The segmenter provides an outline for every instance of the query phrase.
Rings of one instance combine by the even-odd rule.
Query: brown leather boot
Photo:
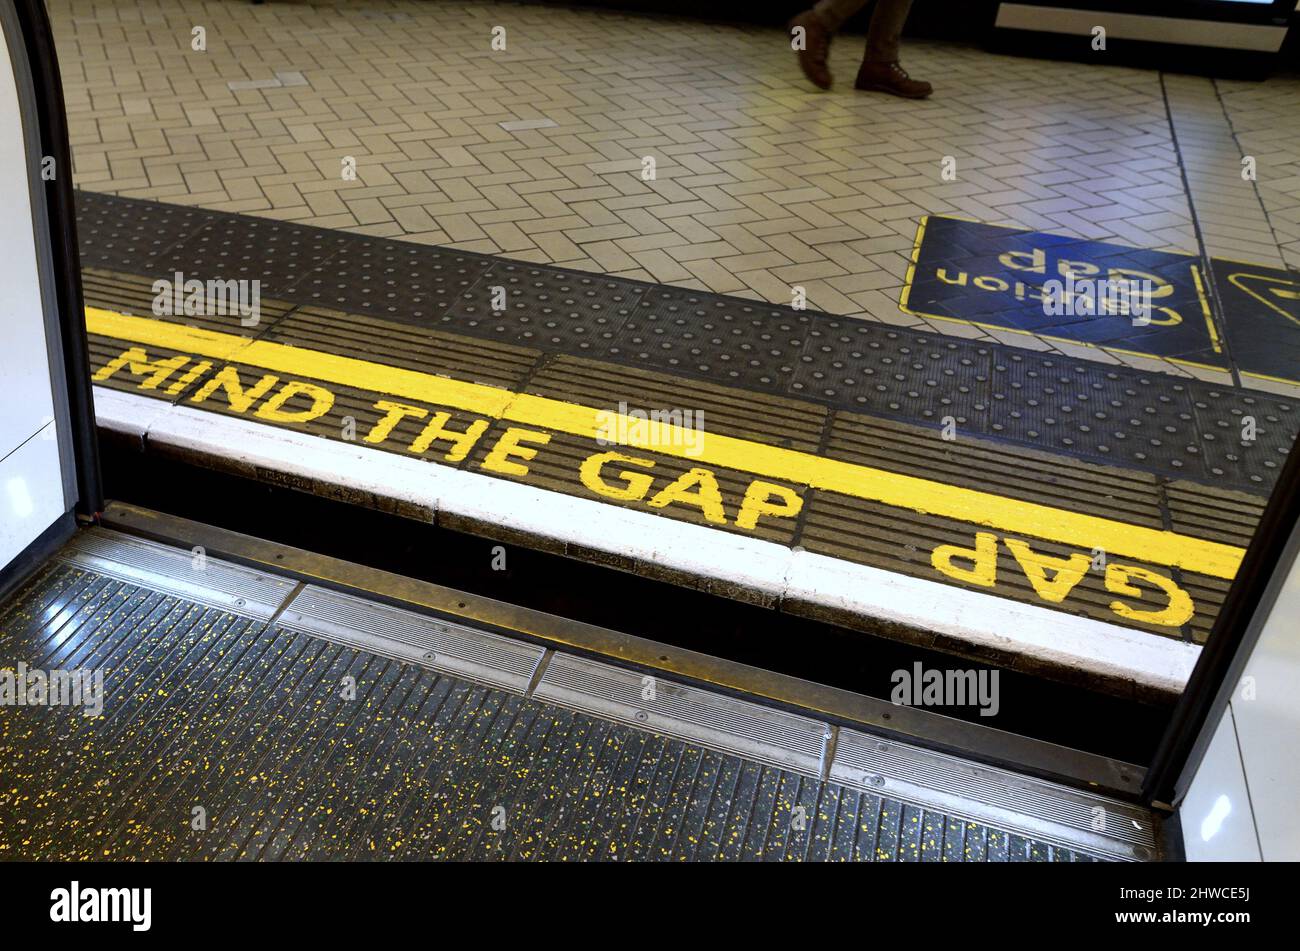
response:
[[[830,88],[832,81],[827,62],[832,33],[822,22],[813,10],[809,10],[792,19],[788,25],[788,31],[801,26],[805,31],[805,49],[796,51],[799,64],[807,78],[816,86],[824,90]]]
[[[931,95],[933,88],[929,82],[913,80],[898,62],[886,63],[872,63],[864,62],[859,70],[854,87],[859,90],[879,91],[910,99],[922,99]]]

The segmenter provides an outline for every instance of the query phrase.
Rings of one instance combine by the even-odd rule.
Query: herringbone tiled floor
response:
[[[528,5],[367,0],[335,5],[194,0],[51,0],[72,127],[76,183],[83,188],[252,213],[786,303],[798,283],[818,310],[923,326],[896,306],[919,217],[930,212],[1144,247],[1198,252],[1198,223],[1211,254],[1235,246],[1262,263],[1300,265],[1300,80],[1285,77],[1257,85],[1165,76],[1153,71],[996,56],[972,46],[915,42],[904,49],[907,67],[937,84],[935,99],[917,103],[840,88],[822,95],[803,82],[781,30]],[[844,35],[835,42],[831,64],[843,80],[852,74],[863,39]],[[1066,350],[1069,346],[944,322],[942,330]],[[1258,184],[1240,179],[1242,153],[1258,158]],[[1142,359],[1078,349],[1078,354],[1145,365]],[[206,29],[206,51],[190,48],[194,27]],[[506,50],[490,48],[496,26],[505,27]],[[940,177],[946,156],[956,161],[956,181]],[[656,161],[655,179],[641,177],[646,157]],[[357,164],[355,181],[341,174],[349,157]]]
[[[1257,182],[1258,197],[1266,213],[1267,221],[1283,262],[1292,269],[1300,269],[1300,77],[1293,76],[1264,83],[1222,82],[1216,84],[1241,154],[1254,156],[1260,170]],[[1198,207],[1204,203],[1198,195]]]

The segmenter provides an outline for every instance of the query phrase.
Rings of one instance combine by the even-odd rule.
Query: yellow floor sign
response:
[[[376,421],[358,434],[362,443],[379,444],[389,441],[399,423],[414,422],[423,428],[405,448],[420,454],[436,444],[446,462],[462,462],[474,448],[487,449],[479,468],[502,475],[527,476],[530,463],[558,432],[608,443],[612,431],[620,445],[590,454],[579,465],[574,478],[597,497],[642,503],[654,510],[678,503],[694,506],[708,522],[752,530],[766,520],[797,517],[804,500],[789,485],[809,487],[961,521],[984,529],[963,550],[941,545],[932,556],[933,568],[952,580],[992,587],[990,546],[1006,545],[1042,600],[1060,602],[1100,551],[1113,562],[1104,566],[1107,591],[1131,597],[1135,578],[1166,592],[1169,604],[1153,612],[1112,604],[1116,615],[1159,625],[1178,625],[1190,614],[1190,599],[1170,579],[1113,561],[1125,558],[1231,580],[1244,554],[1239,547],[733,437],[646,419],[612,419],[609,410],[438,376],[361,359],[87,307],[88,332],[124,343],[123,349],[94,375],[98,383],[120,375],[132,377],[140,389],[174,396],[199,383],[187,402],[198,403],[222,393],[233,411],[276,423],[299,423],[323,417],[335,403],[330,383],[382,395],[374,404]],[[711,466],[752,475],[742,495],[726,504]],[[1001,536],[1027,536],[1077,548],[1080,554],[1061,560],[1036,553],[1023,542]],[[636,450],[684,459],[693,466],[667,483],[655,473],[656,462]],[[490,447],[479,445],[493,420],[508,424]],[[472,417],[468,422],[414,403],[460,409]],[[264,371],[260,379],[244,378],[224,360]]]

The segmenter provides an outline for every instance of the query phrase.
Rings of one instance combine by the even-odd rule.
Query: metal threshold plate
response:
[[[295,597],[278,621],[282,627],[402,661],[414,663],[478,683],[497,687],[524,695],[545,651],[541,648],[454,623],[315,586],[308,586]]]
[[[189,551],[98,528],[90,528],[75,535],[59,555],[64,561],[117,579],[148,587],[230,613],[268,621],[288,598],[296,585],[291,581],[209,557],[200,547]]]
[[[820,776],[823,752],[831,731],[828,724],[654,676],[560,653],[550,661],[534,693],[534,697],[680,739],[690,740],[755,760]]]

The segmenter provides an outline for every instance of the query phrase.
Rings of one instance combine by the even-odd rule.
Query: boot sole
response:
[[[933,90],[924,93],[912,94],[902,92],[892,87],[878,84],[855,84],[854,89],[861,91],[877,91],[887,93],[902,98],[917,100],[928,98],[933,92]]]

